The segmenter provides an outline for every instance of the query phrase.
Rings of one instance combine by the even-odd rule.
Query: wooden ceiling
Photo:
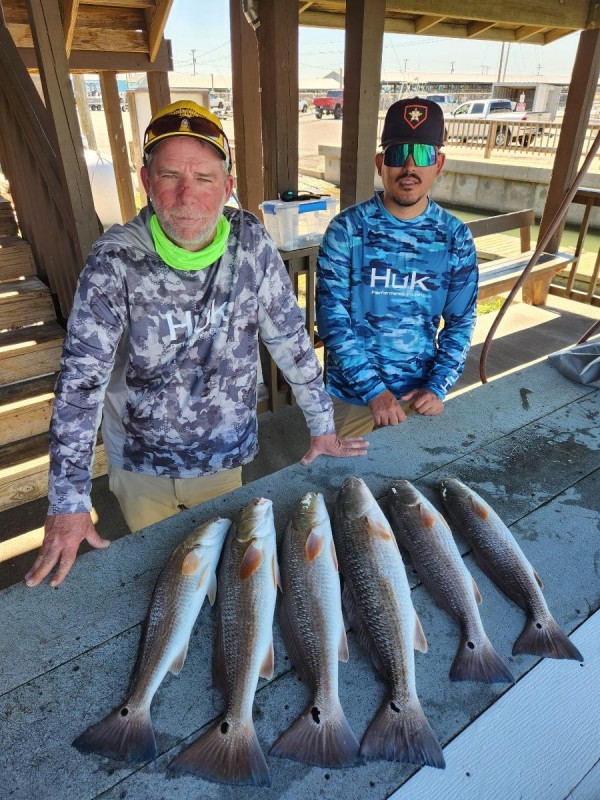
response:
[[[387,0],[385,30],[389,33],[420,34],[467,39],[500,41],[541,45],[548,44],[575,31],[600,27],[600,2],[596,0]],[[344,28],[344,18],[346,3],[340,0],[299,0],[300,24],[306,26]]]
[[[86,52],[90,61],[95,59],[89,53],[134,53],[142,56],[150,62],[154,62],[161,48],[165,24],[174,0],[59,0],[68,57],[73,53]],[[22,51],[34,48],[29,22],[26,0],[1,0],[6,25],[15,43]],[[119,65],[113,62],[113,69],[119,69]]]

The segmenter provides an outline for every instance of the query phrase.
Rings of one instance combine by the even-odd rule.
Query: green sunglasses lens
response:
[[[384,153],[384,163],[386,166],[399,168],[404,166],[409,156],[412,156],[414,163],[416,167],[425,167],[435,165],[437,158],[437,150],[434,145],[424,144],[395,144],[387,148]]]

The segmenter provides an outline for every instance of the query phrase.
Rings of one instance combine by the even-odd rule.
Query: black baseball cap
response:
[[[446,136],[443,112],[440,106],[435,102],[416,97],[411,99],[403,99],[396,102],[389,107],[385,118],[381,140],[381,145],[384,149],[391,144],[406,143],[413,143],[430,144],[439,147],[443,146]]]

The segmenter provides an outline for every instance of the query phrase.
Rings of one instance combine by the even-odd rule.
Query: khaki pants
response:
[[[339,438],[346,438],[363,436],[373,431],[375,426],[373,417],[369,407],[350,404],[336,397],[332,397],[334,416],[334,420],[336,432]],[[410,403],[405,401],[399,401],[406,415],[409,416],[416,412],[410,407]]]
[[[201,477],[177,479],[147,475],[133,472],[109,464],[109,488],[116,495],[126,521],[133,532],[171,516],[186,508],[194,506],[242,486],[242,471],[240,467]]]

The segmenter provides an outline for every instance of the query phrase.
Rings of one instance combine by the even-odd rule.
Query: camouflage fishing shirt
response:
[[[467,227],[432,201],[421,215],[409,221],[398,220],[385,209],[380,194],[371,199],[346,209],[331,221],[322,242],[317,266],[317,317],[319,334],[328,348],[327,387],[331,394],[353,404],[364,405],[387,388],[398,398],[413,388],[424,387],[443,399],[462,372],[475,323],[478,273],[474,243]]]
[[[228,208],[224,211],[232,226],[225,253],[219,261],[204,270],[188,272],[169,268],[154,251],[147,209],[126,226],[115,226],[98,240],[82,271],[68,324],[51,426],[49,493],[51,515],[90,510],[91,469],[96,435],[103,411],[103,438],[109,462],[130,471],[177,478],[196,477],[243,465],[252,459],[258,450],[256,407],[259,334],[291,386],[312,435],[334,432],[331,401],[325,390],[320,366],[312,347],[287,272],[277,250],[261,224],[250,214]]]

